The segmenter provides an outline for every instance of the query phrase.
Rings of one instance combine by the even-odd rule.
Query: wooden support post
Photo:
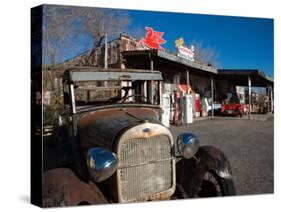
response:
[[[150,61],[150,70],[154,70],[154,62],[152,57],[150,53],[149,55]]]
[[[274,112],[273,109],[274,111],[274,106],[273,93],[273,88],[274,87],[270,86],[270,100],[271,110],[272,114]]]
[[[108,67],[108,49],[107,36],[107,32],[105,35],[105,42],[104,40],[105,44],[105,48],[104,61],[104,68],[107,69]]]
[[[106,32],[104,40],[105,44],[104,60],[104,68],[107,69],[108,67],[108,45],[107,41],[108,43],[107,38],[107,34]],[[107,81],[104,81],[104,86],[107,87]]]
[[[266,85],[266,90],[265,88],[266,92],[266,96],[268,100],[267,103],[267,109],[266,107],[267,112],[270,110],[269,105],[269,87],[270,86]]]
[[[159,102],[158,102],[160,105],[162,109],[163,104],[162,97],[162,83],[160,80],[158,86],[159,91],[157,95],[159,95]]]
[[[214,79],[213,81],[213,75],[211,75],[211,98],[212,100],[211,105],[211,109],[212,113],[211,114],[213,119],[214,117],[214,87],[213,83]]]
[[[249,100],[249,107],[248,116],[250,121],[251,117],[251,102],[252,104],[251,96],[251,92],[252,94],[251,89],[251,78],[252,77],[248,76],[248,86]]]
[[[147,94],[148,93],[149,100],[151,104],[154,104],[153,99],[153,90],[152,81],[149,81],[147,85],[148,90]],[[150,62],[150,70],[154,70],[154,65],[153,60],[151,54],[149,54]]]
[[[189,91],[190,82],[189,75],[189,71],[187,68],[186,73],[186,87],[187,91],[186,91],[188,95],[190,94]]]

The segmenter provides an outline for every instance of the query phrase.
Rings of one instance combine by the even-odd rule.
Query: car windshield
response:
[[[74,95],[75,103],[76,107],[90,105],[100,105],[109,104],[116,103],[114,104],[131,103],[152,104],[156,105],[160,104],[159,93],[159,81],[151,81],[136,80],[132,81],[74,81]]]
[[[240,100],[237,95],[231,95],[233,96],[229,99],[229,103],[234,104],[239,104],[240,102]]]

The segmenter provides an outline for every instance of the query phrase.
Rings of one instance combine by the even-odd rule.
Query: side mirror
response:
[[[116,155],[112,152],[102,148],[92,148],[88,151],[87,158],[87,164],[90,175],[93,181],[98,182],[104,181],[114,174],[118,167],[118,159]]]

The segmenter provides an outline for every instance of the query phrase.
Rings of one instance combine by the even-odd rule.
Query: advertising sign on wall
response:
[[[176,40],[175,41],[175,46],[178,47],[184,45],[184,39],[182,37]]]
[[[140,42],[145,44],[148,47],[154,49],[162,49],[161,45],[166,43],[166,40],[163,39],[164,32],[154,31],[154,29],[150,27],[145,27],[146,32],[146,36],[145,38],[140,40]]]
[[[182,45],[177,47],[177,52],[178,56],[189,60],[192,61],[194,61],[194,48],[192,45],[191,48],[189,48],[185,46]]]

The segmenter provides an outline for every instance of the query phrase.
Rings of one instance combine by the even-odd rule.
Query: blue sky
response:
[[[222,16],[191,14],[180,13],[141,11],[133,10],[121,10],[129,15],[131,21],[127,30],[123,33],[133,36],[136,34],[143,37],[146,35],[145,26],[149,26],[155,29],[153,30],[165,32],[163,38],[167,41],[163,47],[175,52],[174,41],[180,37],[184,37],[186,45],[191,45],[193,41],[201,42],[204,47],[210,47],[216,50],[217,54],[217,61],[220,68],[243,69],[259,69],[265,72],[269,76],[273,77],[273,50],[274,42],[273,44],[274,24],[273,19],[253,18],[240,17]],[[77,47],[75,52],[67,51],[60,60],[68,59],[77,55],[91,48],[91,39],[87,36],[76,38],[73,45]]]
[[[132,20],[132,27],[143,28],[146,26],[150,26],[157,30],[165,33],[163,37],[167,42],[162,46],[175,52],[174,42],[178,37],[183,37],[187,45],[191,45],[194,40],[202,42],[204,47],[212,46],[218,53],[218,62],[221,68],[255,68],[260,69],[273,78],[273,36],[274,26],[273,19],[251,18],[240,17],[220,16],[189,14],[178,13],[156,12],[130,11],[129,14]]]

